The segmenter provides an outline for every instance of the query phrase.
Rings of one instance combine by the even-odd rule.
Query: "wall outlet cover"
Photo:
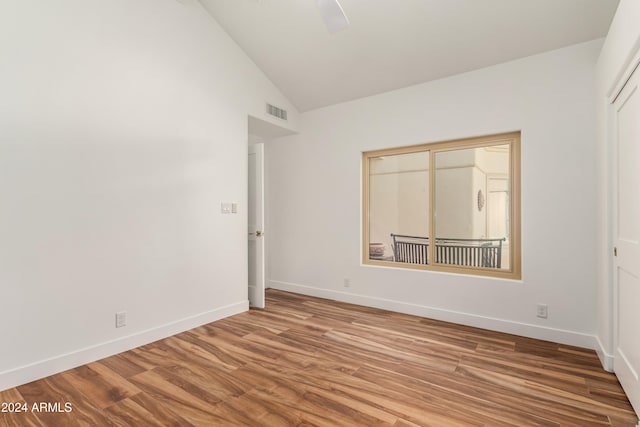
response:
[[[116,328],[124,327],[126,324],[126,312],[122,311],[123,312],[117,312],[115,317],[116,321]]]

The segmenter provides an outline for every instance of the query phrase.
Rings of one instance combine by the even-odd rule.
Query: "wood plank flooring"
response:
[[[399,426],[636,426],[637,418],[614,375],[603,371],[593,351],[430,320],[422,318],[277,291],[268,290],[266,310],[254,310],[16,388],[0,392],[0,402],[27,402],[30,411],[24,413],[0,413],[0,426]],[[44,411],[32,411],[33,403],[51,403]],[[65,404],[71,404],[71,412],[65,412]]]

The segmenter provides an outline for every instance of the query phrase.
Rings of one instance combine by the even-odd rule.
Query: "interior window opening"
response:
[[[363,259],[364,264],[392,265],[412,268],[454,271],[469,274],[493,275],[515,278],[520,278],[519,231],[519,132],[487,137],[381,150],[363,153],[364,188]]]

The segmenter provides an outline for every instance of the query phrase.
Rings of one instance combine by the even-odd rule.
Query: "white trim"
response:
[[[0,391],[11,388],[98,360],[113,355],[192,329],[196,327],[247,311],[249,307],[248,299],[236,303],[198,314],[157,327],[98,344],[65,354],[10,370],[0,372]]]
[[[635,70],[640,64],[640,37],[629,54],[629,61],[625,66],[624,64],[622,70],[616,79],[608,94],[608,99],[610,104],[613,104],[620,93]]]
[[[448,310],[412,303],[332,290],[292,283],[270,280],[269,287],[275,289],[371,307],[383,309],[417,316],[496,331],[590,349],[597,349],[596,336],[578,332],[552,328],[502,319],[487,317],[474,314]]]
[[[595,338],[596,342],[596,346],[595,350],[599,358],[604,369],[609,372],[614,372],[614,355],[608,353],[605,347],[601,341],[599,336],[596,335]]]

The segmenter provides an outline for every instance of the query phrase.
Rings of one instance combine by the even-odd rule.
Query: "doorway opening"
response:
[[[265,147],[271,140],[295,133],[291,130],[249,115],[248,120],[248,143],[247,168],[248,188],[247,207],[248,247],[248,297],[250,306],[254,308],[265,308],[265,291],[267,287],[268,267],[266,261],[268,253],[268,237],[265,210],[266,195],[265,190],[265,158],[266,152]]]

